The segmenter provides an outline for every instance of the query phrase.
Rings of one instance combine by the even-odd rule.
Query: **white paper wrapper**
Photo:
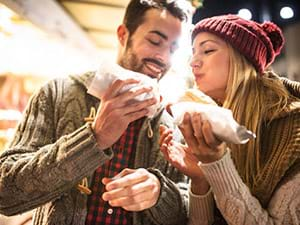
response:
[[[218,106],[198,103],[192,102],[179,102],[171,106],[171,110],[174,118],[174,122],[178,125],[180,125],[182,121],[185,112],[200,112],[202,120],[206,120],[209,121],[212,127],[212,132],[216,135],[219,140],[229,143],[239,144],[243,144],[247,143],[250,139],[255,138],[255,134],[248,130],[243,126],[239,125],[234,119],[231,111],[227,109]]]
[[[88,93],[100,99],[108,88],[114,81],[118,79],[123,80],[133,78],[140,80],[138,84],[127,85],[123,87],[120,91],[122,93],[128,90],[138,88],[143,86],[152,87],[152,91],[140,95],[135,97],[134,100],[142,101],[143,100],[149,99],[153,97],[157,100],[157,103],[153,105],[148,108],[149,112],[147,115],[149,117],[153,117],[157,111],[160,106],[160,99],[159,88],[157,79],[152,78],[146,75],[141,73],[135,72],[125,69],[117,64],[108,61],[104,61],[101,65],[90,85],[88,89]]]

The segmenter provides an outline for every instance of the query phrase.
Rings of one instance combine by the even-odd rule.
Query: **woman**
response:
[[[214,99],[219,105],[232,111],[235,119],[240,123],[256,134],[256,138],[243,145],[236,145],[222,142],[215,137],[211,130],[211,125],[206,121],[201,120],[201,116],[195,112],[185,113],[183,121],[179,127],[185,139],[187,146],[172,141],[172,131],[161,125],[161,135],[160,143],[161,149],[168,161],[191,178],[190,203],[190,224],[300,224],[300,100],[300,83],[290,81],[279,77],[268,68],[280,52],[284,42],[282,32],[275,24],[268,22],[261,24],[243,19],[234,15],[225,15],[205,19],[196,24],[192,34],[193,46],[193,56],[191,64],[197,88]]]

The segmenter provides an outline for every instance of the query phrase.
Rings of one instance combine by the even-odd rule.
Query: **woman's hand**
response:
[[[209,122],[202,120],[200,113],[196,112],[186,112],[183,120],[179,127],[184,137],[187,144],[191,150],[198,159],[200,161],[203,163],[208,163],[216,161],[220,159],[225,154],[226,144],[217,139],[217,137],[213,134],[211,126]]]
[[[172,132],[174,132],[170,129],[169,129],[163,125],[160,125],[160,141],[159,139],[160,148],[165,157],[174,167],[178,169],[183,173],[191,178],[193,178],[202,177],[203,175],[198,165],[199,160],[197,158],[190,150],[188,147],[180,143],[176,142],[172,140],[173,136]]]
[[[192,192],[195,194],[206,194],[209,189],[209,185],[205,178],[203,173],[202,173],[201,169],[198,165],[199,161],[197,157],[192,153],[189,147],[180,143],[173,141],[172,130],[162,125],[160,127],[160,138],[159,145],[160,143],[160,148],[166,159],[176,168],[182,172],[182,173],[191,178],[192,182]]]

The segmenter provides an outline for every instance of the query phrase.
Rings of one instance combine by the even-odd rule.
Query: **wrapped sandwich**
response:
[[[178,125],[180,125],[183,119],[185,112],[199,112],[202,119],[210,122],[212,128],[212,132],[216,135],[219,140],[229,143],[239,144],[243,144],[247,143],[250,139],[255,138],[255,134],[254,134],[245,127],[238,124],[234,119],[231,111],[227,109],[218,106],[216,102],[208,96],[202,92],[196,89],[188,89],[182,97],[179,98],[179,101],[171,106],[171,110],[174,118],[174,122]]]
[[[131,78],[134,78],[140,81],[139,83],[124,86],[119,92],[122,93],[131,89],[135,89],[144,86],[148,87],[152,87],[151,91],[147,93],[144,93],[135,97],[133,100],[140,101],[146,100],[154,97],[157,100],[157,104],[151,105],[148,109],[149,111],[147,115],[149,117],[153,117],[157,111],[160,106],[160,99],[159,88],[158,84],[157,79],[152,78],[144,74],[125,69],[117,64],[109,61],[103,61],[100,67],[90,85],[88,89],[88,93],[100,99],[109,86],[117,79],[123,80]]]

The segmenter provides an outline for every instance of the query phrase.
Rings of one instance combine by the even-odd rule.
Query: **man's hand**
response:
[[[121,207],[126,210],[131,211],[141,211],[149,208],[155,205],[157,201],[160,194],[160,189],[161,187],[160,182],[157,177],[153,174],[142,168],[138,169],[129,169],[127,168],[113,178],[103,178],[102,182],[106,187],[107,192],[102,195],[102,198],[106,201],[108,201],[111,206],[116,207]]]
[[[136,84],[140,81],[133,79],[128,79],[126,80],[117,80],[110,86],[101,99],[101,103],[98,109],[96,117],[92,127],[99,145],[100,149],[105,149],[109,147],[115,143],[123,133],[126,129],[129,123],[138,119],[144,116],[148,113],[148,107],[156,103],[155,97],[150,99],[142,101],[138,101],[132,100],[137,96],[141,94],[146,93],[151,91],[151,87],[142,87],[129,90],[120,94],[118,93],[125,85]]]

